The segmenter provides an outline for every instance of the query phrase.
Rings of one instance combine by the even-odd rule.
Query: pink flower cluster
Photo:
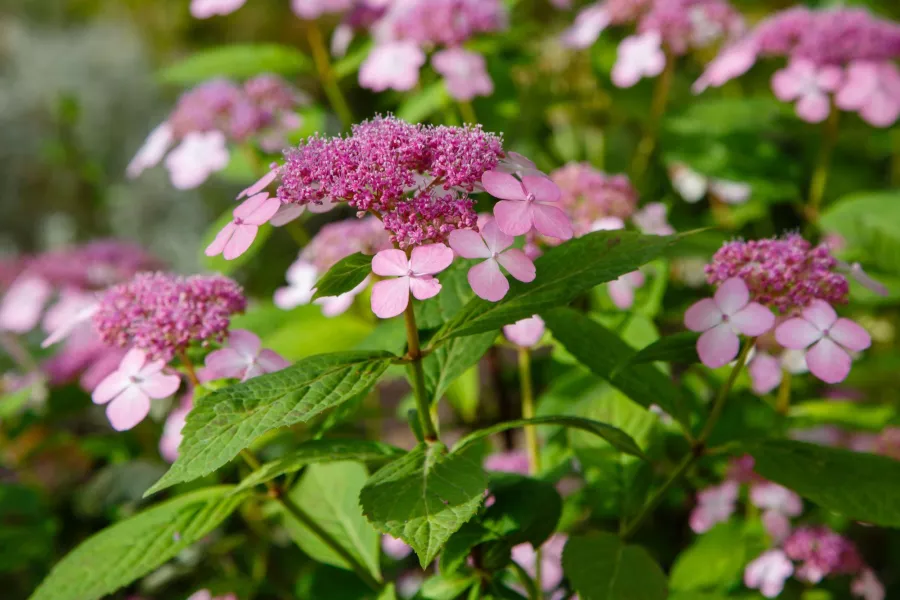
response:
[[[129,282],[113,286],[102,295],[93,318],[94,326],[106,344],[121,347],[133,347],[144,351],[150,359],[170,360],[176,353],[185,351],[192,343],[205,343],[223,339],[228,329],[230,316],[245,310],[246,300],[240,286],[226,277],[217,275],[208,276],[198,275],[185,277],[164,273],[140,273]]]
[[[796,101],[796,111],[799,117],[809,122],[820,122],[830,114],[832,103],[842,110],[859,113],[862,118],[874,126],[888,127],[900,117],[900,71],[895,62],[900,56],[900,24],[881,20],[862,8],[842,8],[814,10],[799,6],[782,11],[763,21],[751,32],[725,49],[708,66],[693,88],[698,92],[709,86],[718,86],[747,72],[759,57],[784,56],[788,61],[787,67],[775,73],[771,83],[774,93],[781,101]]]
[[[561,189],[560,206],[571,218],[575,235],[580,236],[597,229],[603,219],[613,218],[624,221],[636,213],[638,197],[637,193],[627,176],[622,174],[610,175],[596,169],[587,163],[570,163],[551,172],[549,178]]]
[[[285,134],[299,126],[299,116],[292,110],[306,102],[305,97],[277,76],[264,74],[253,78],[241,85],[222,79],[208,81],[182,95],[168,119],[154,130],[128,166],[127,175],[133,179],[165,158],[165,164],[173,184],[180,189],[189,189],[199,186],[213,173],[226,167],[230,156],[226,145],[229,140],[240,143],[254,138],[263,150],[273,152],[286,145]]]

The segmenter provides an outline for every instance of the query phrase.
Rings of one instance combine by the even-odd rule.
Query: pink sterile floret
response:
[[[488,301],[496,302],[503,298],[509,290],[509,283],[500,268],[501,266],[515,278],[523,282],[530,282],[535,279],[536,271],[533,263],[522,250],[511,247],[515,239],[500,230],[495,220],[490,220],[482,229],[480,233],[469,229],[452,231],[449,237],[449,242],[452,249],[464,259],[486,259],[468,271],[468,281],[476,295]]]
[[[433,275],[447,268],[453,260],[453,251],[442,243],[413,248],[409,259],[404,251],[395,249],[383,250],[374,256],[372,263],[372,270],[376,275],[393,278],[377,282],[373,287],[371,303],[373,311],[379,318],[389,318],[401,314],[408,306],[410,293],[419,300],[425,300],[438,294],[442,286]]]
[[[121,431],[131,429],[146,417],[150,410],[150,399],[162,399],[173,395],[180,385],[180,379],[177,375],[163,373],[166,363],[163,359],[147,363],[147,356],[142,350],[134,348],[125,355],[116,371],[107,376],[93,391],[92,398],[95,404],[108,404],[107,415],[114,429]]]

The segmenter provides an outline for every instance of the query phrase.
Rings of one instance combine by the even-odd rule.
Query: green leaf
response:
[[[554,416],[541,416],[529,419],[521,419],[501,423],[485,428],[477,430],[465,436],[457,442],[452,452],[456,453],[463,452],[476,442],[484,438],[506,430],[528,426],[543,425],[556,425],[583,430],[601,437],[617,449],[622,452],[645,459],[647,459],[637,444],[629,435],[617,428],[604,423],[578,417],[552,415]]]
[[[700,334],[693,332],[683,332],[675,334],[668,335],[645,347],[627,359],[617,368],[616,373],[623,367],[631,365],[642,364],[657,362],[671,362],[683,364],[692,364],[700,361],[695,347]]]
[[[900,527],[900,462],[883,456],[855,452],[789,440],[771,439],[751,445],[748,449],[755,459],[754,470],[761,476],[787,487],[824,508],[840,513],[850,519],[887,527]]]
[[[312,464],[339,461],[357,461],[369,463],[387,462],[405,454],[403,450],[387,444],[365,440],[316,439],[305,442],[286,455],[274,461],[265,464],[245,478],[237,487],[236,491],[243,490],[268,481],[285,474],[292,473]]]
[[[729,589],[740,582],[744,567],[765,548],[761,537],[748,534],[740,521],[734,520],[729,522],[720,524],[699,537],[678,556],[673,565],[670,576],[670,585],[673,591],[696,591],[712,589]]]
[[[879,432],[893,420],[897,414],[896,409],[891,404],[866,404],[855,401],[828,400],[814,400],[792,405],[789,412],[793,424],[801,423],[808,425],[834,425],[850,429],[858,429]]]
[[[236,269],[252,260],[259,252],[272,232],[273,227],[267,224],[259,227],[258,232],[253,244],[249,247],[247,251],[232,260],[226,260],[221,254],[210,257],[205,255],[203,251],[215,238],[218,233],[225,225],[233,220],[232,208],[229,208],[209,226],[204,234],[201,249],[200,263],[205,270],[226,274],[233,273]]]
[[[479,298],[473,299],[435,335],[432,345],[436,345],[454,337],[470,335],[498,329],[502,326],[546,310],[564,305],[582,293],[601,283],[607,282],[634,270],[664,253],[678,241],[678,236],[648,236],[630,232],[598,231],[567,242],[548,251],[536,261],[537,277],[532,283],[512,282],[508,294],[500,302],[489,302]]]
[[[635,351],[614,333],[593,320],[570,309],[563,308],[542,313],[542,317],[554,336],[567,350],[596,375],[605,379],[635,402],[647,408],[655,403],[686,427],[689,421],[681,393],[670,380],[651,364],[639,364],[618,368],[624,356],[629,356]]]
[[[827,209],[821,217],[820,223],[823,230],[840,234],[845,240],[853,257],[875,266],[889,273],[900,273],[900,190],[856,193],[843,198]]]
[[[166,470],[165,463],[137,460],[108,465],[96,473],[88,483],[79,489],[75,497],[74,506],[81,515],[97,517],[104,514],[105,511],[127,504],[140,502],[146,489],[162,476]]]
[[[473,424],[477,419],[480,400],[481,382],[479,369],[477,362],[451,383],[446,392],[446,398],[464,424]]]
[[[158,76],[161,81],[168,84],[189,85],[200,83],[213,78],[220,77],[235,79],[242,79],[265,73],[275,73],[285,75],[293,75],[309,70],[310,64],[309,58],[294,47],[275,44],[236,44],[209,48],[197,52],[159,71]]]
[[[406,99],[399,105],[396,113],[397,117],[411,123],[417,123],[429,117],[450,103],[450,98],[446,90],[443,80],[439,80],[418,91],[407,95]]]
[[[192,480],[210,473],[227,463],[260,436],[269,431],[307,421],[327,410],[332,409],[367,392],[387,368],[393,355],[381,352],[348,352],[314,356],[300,361],[291,367],[218,390],[197,400],[186,421],[178,458],[167,473],[146,494],[150,494],[175,484]]]
[[[416,598],[423,600],[455,600],[465,591],[479,582],[479,578],[474,573],[458,573],[448,574],[442,573],[427,579],[423,584]]]
[[[486,484],[486,475],[480,464],[461,453],[447,454],[444,444],[434,443],[429,445],[421,444],[405,456],[392,462],[375,473],[361,490],[360,501],[365,515],[380,531],[402,539],[416,551],[423,567],[429,564],[439,552],[448,538],[473,516],[481,505]]]
[[[497,335],[496,330],[486,333],[452,339],[447,343],[439,347],[425,357],[422,364],[426,391],[432,403],[439,401],[454,381],[471,367],[479,362],[492,345]]]
[[[142,512],[103,530],[83,542],[58,563],[32,596],[30,600],[96,600],[111,593],[152,571],[213,530],[246,498],[246,494],[232,495],[233,486],[219,486],[200,490],[178,497]]]
[[[616,536],[606,532],[569,538],[563,553],[563,566],[565,574],[582,600],[665,600],[667,596],[666,578],[660,567],[644,549],[635,545],[626,545]]]
[[[380,535],[364,518],[359,505],[359,494],[367,478],[366,467],[356,462],[345,461],[323,464],[313,464],[308,467],[299,483],[288,494],[289,498],[324,530],[365,567],[376,580],[381,581],[379,561]],[[351,570],[351,565],[300,522],[292,517],[287,511],[282,511],[288,531],[301,549],[311,558],[319,562]]]
[[[356,288],[371,272],[372,257],[359,252],[343,258],[330,268],[316,283],[316,291],[313,296],[313,300],[323,297],[339,296]]]
[[[58,525],[43,496],[34,489],[10,482],[0,485],[0,574],[15,572],[31,564],[46,565],[53,555],[54,545],[54,534]]]

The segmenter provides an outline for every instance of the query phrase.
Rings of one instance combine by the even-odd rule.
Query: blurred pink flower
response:
[[[511,473],[527,475],[530,471],[527,453],[519,449],[491,454],[484,459],[484,468],[489,471]]]
[[[20,334],[24,334],[36,327],[40,321],[43,310],[53,291],[51,284],[41,277],[25,274],[14,281],[4,295],[0,304],[0,330],[5,330]]]
[[[486,259],[470,269],[467,278],[470,285],[477,296],[492,302],[497,302],[505,296],[509,289],[509,283],[500,268],[501,266],[516,279],[526,283],[534,280],[536,275],[535,266],[522,250],[509,247],[514,243],[514,238],[502,232],[494,219],[490,220],[482,229],[480,233],[470,229],[459,229],[451,232],[449,238],[450,247],[461,257],[469,259]]]
[[[758,589],[762,595],[768,598],[777,598],[783,590],[785,581],[793,574],[794,570],[792,563],[782,550],[774,549],[764,553],[746,566],[744,574],[744,582],[747,587],[753,589]]]
[[[853,595],[861,597],[864,600],[885,600],[886,596],[885,588],[870,568],[865,568],[861,574],[854,579],[851,585],[851,591]]]
[[[227,15],[237,10],[245,4],[246,0],[191,0],[190,9],[192,16],[198,19],[204,19],[219,15]]]
[[[554,590],[562,581],[563,577],[562,558],[563,551],[567,541],[567,535],[556,533],[541,545],[541,585],[544,591]],[[535,577],[537,557],[535,550],[531,544],[523,543],[512,548],[512,560],[518,564],[531,576]]]
[[[780,384],[783,375],[781,363],[778,359],[764,351],[757,351],[748,364],[748,372],[751,378],[753,391],[757,394],[763,395],[768,393],[774,389]]]
[[[753,505],[764,510],[762,519],[768,533],[776,543],[780,543],[790,532],[789,518],[799,516],[803,510],[803,502],[798,494],[778,484],[766,481],[754,483],[750,489],[750,500]]]
[[[129,163],[126,169],[126,175],[130,178],[137,178],[144,170],[156,166],[162,159],[174,141],[173,131],[171,125],[167,122],[163,122],[151,132],[141,147]]]
[[[636,270],[625,274],[612,281],[607,284],[607,288],[610,298],[616,307],[623,310],[630,308],[633,305],[635,296],[635,289],[642,287],[645,283],[645,276],[642,271]]]
[[[544,321],[537,314],[531,317],[517,321],[514,323],[503,327],[503,334],[509,341],[523,348],[529,348],[535,346],[543,336],[545,329]]]
[[[710,530],[717,524],[728,520],[734,512],[739,490],[738,482],[728,480],[717,486],[710,486],[697,493],[697,504],[692,511],[689,518],[689,525],[694,532],[700,534]]]
[[[643,233],[653,235],[669,235],[675,232],[674,228],[668,223],[667,217],[668,209],[666,205],[658,202],[654,202],[646,205],[641,209],[634,213],[632,219],[635,224]]]
[[[774,94],[780,100],[786,102],[797,100],[796,113],[802,119],[811,123],[817,123],[825,120],[831,110],[831,99],[829,94],[837,91],[843,76],[840,68],[832,65],[819,66],[809,60],[802,58],[793,58],[787,66],[774,74],[771,83]]]
[[[738,333],[753,337],[761,335],[773,327],[776,318],[770,310],[755,302],[750,302],[749,290],[741,278],[732,278],[722,283],[713,296],[699,301],[686,310],[684,321],[687,328],[696,332],[703,332],[697,343],[697,350],[702,362],[712,368],[718,368],[734,360],[737,355],[740,343]]]
[[[226,260],[232,260],[238,257],[248,250],[257,235],[259,227],[271,219],[278,211],[282,204],[278,197],[269,197],[268,192],[262,192],[250,197],[233,210],[233,220],[224,226],[205,250],[206,256],[215,256],[221,253]]]
[[[843,110],[858,112],[863,119],[873,126],[887,127],[893,124],[900,115],[900,71],[894,62],[877,63],[866,61],[856,61],[849,64],[844,84],[838,92],[835,98],[836,105]]]
[[[598,40],[600,34],[611,22],[610,16],[603,4],[597,3],[589,6],[581,10],[576,17],[573,25],[564,32],[561,38],[562,43],[568,47],[580,49],[588,48]]]
[[[846,318],[839,318],[832,307],[826,301],[815,299],[802,312],[802,317],[790,319],[779,325],[775,331],[776,341],[786,348],[800,350],[813,346],[806,352],[806,362],[811,373],[827,383],[833,384],[844,380],[849,373],[852,361],[849,351],[858,352],[870,347],[871,339],[867,331],[856,323]]]
[[[750,185],[744,182],[720,179],[710,179],[709,184],[709,193],[724,203],[735,205],[742,204],[749,199],[752,189]]]
[[[236,329],[231,331],[228,336],[226,347],[211,352],[205,359],[206,375],[210,380],[217,379],[233,378],[242,381],[267,373],[271,373],[286,368],[291,363],[273,351],[261,348],[261,342],[258,336],[247,330]]]
[[[202,184],[212,173],[222,170],[228,165],[229,157],[225,136],[222,132],[213,130],[206,132],[189,132],[182,140],[166,157],[165,165],[168,170],[172,184],[177,188],[182,190],[195,188]]]
[[[432,244],[413,248],[409,259],[402,250],[390,249],[381,251],[372,259],[372,268],[375,275],[394,277],[374,283],[371,301],[372,311],[380,318],[389,318],[401,314],[408,306],[410,293],[420,301],[430,298],[440,293],[441,285],[433,275],[447,268],[453,260],[453,250],[442,244]]]
[[[461,101],[468,101],[477,96],[488,96],[492,94],[494,89],[492,80],[487,72],[484,57],[476,52],[467,51],[461,48],[451,48],[435,53],[431,59],[434,69],[445,78],[446,86],[449,93],[454,99]]]
[[[666,58],[661,45],[662,41],[659,33],[655,31],[649,31],[645,33],[627,37],[619,44],[617,59],[611,74],[612,81],[617,87],[626,88],[635,85],[641,78],[658,76],[666,66]]]
[[[494,170],[485,172],[482,177],[482,183],[486,191],[493,196],[502,200],[494,206],[494,215],[500,230],[507,235],[515,236],[527,233],[533,228],[543,235],[566,240],[573,236],[573,228],[567,216],[561,209],[553,205],[560,199],[560,188],[548,178],[525,175],[521,181],[509,174]]]
[[[186,421],[186,417],[192,408],[192,401],[193,393],[189,392],[183,396],[180,402],[169,414],[165,422],[159,445],[160,455],[168,462],[172,463],[178,458],[178,448],[183,438],[182,431]]]
[[[723,49],[718,56],[709,63],[703,73],[692,86],[692,90],[695,94],[699,94],[709,87],[717,87],[746,73],[756,62],[759,50],[754,40],[748,38]]]
[[[425,54],[416,43],[409,41],[393,41],[378,45],[369,54],[360,67],[359,74],[359,82],[362,87],[379,92],[389,89],[400,91],[408,91],[415,87],[419,78],[419,70],[424,64],[426,59]]]
[[[404,559],[412,552],[412,548],[401,539],[386,534],[381,536],[381,547],[384,553],[391,558],[398,561]]]
[[[97,404],[107,404],[107,415],[114,429],[121,431],[131,429],[146,417],[150,409],[150,400],[166,398],[174,394],[180,384],[180,378],[176,375],[162,372],[166,365],[165,360],[158,360],[147,363],[144,351],[135,348],[130,350],[123,358],[117,370],[105,378],[94,390],[92,394],[93,402]]]
[[[354,0],[291,0],[291,7],[294,13],[302,19],[311,20],[319,18],[322,14],[343,12],[349,10],[353,7]]]

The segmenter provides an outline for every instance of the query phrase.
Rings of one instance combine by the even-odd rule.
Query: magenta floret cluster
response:
[[[168,120],[175,138],[179,139],[192,132],[221,131],[234,141],[242,141],[260,132],[279,128],[297,106],[305,102],[305,97],[276,75],[263,74],[247,81],[242,85],[223,79],[216,79],[201,84],[182,95]]]
[[[138,273],[130,282],[117,285],[106,291],[100,300],[98,308],[93,318],[94,327],[106,344],[121,347],[135,347],[145,351],[151,358],[169,360],[177,353],[185,351],[192,343],[205,343],[212,340],[221,341],[227,332],[231,315],[245,311],[247,302],[240,285],[228,278],[218,275],[199,275],[184,277],[163,272],[149,273]]]
[[[855,545],[848,539],[823,526],[803,527],[795,529],[785,541],[783,547],[784,552],[790,559],[802,563],[795,574],[800,579],[812,583],[817,583],[829,575],[855,574],[864,568],[864,563]]]
[[[304,247],[299,256],[300,260],[314,265],[319,273],[324,273],[339,261],[347,256],[360,252],[367,255],[373,255],[380,251],[391,247],[389,237],[382,224],[376,217],[369,216],[362,219],[353,218],[327,224],[320,228],[308,245]]]
[[[727,0],[656,0],[649,5],[646,13],[639,19],[638,32],[658,32],[668,50],[677,55],[685,54],[692,48],[704,48],[719,39],[739,34],[743,27],[743,17]]]
[[[627,176],[621,174],[610,175],[596,169],[587,163],[570,163],[550,173],[550,177],[561,189],[560,206],[572,220],[576,235],[582,235],[589,232],[593,224],[601,218],[614,217],[624,220],[631,216],[637,208],[638,195]]]
[[[848,280],[842,275],[833,271],[838,264],[826,244],[821,244],[814,247],[799,234],[790,234],[785,237],[750,241],[734,241],[726,243],[715,253],[710,264],[706,266],[707,281],[711,284],[720,284],[732,277],[740,277],[747,285],[751,294],[751,299],[784,314],[806,307],[814,299],[823,300],[833,305],[847,302],[849,291]]]
[[[116,240],[96,240],[85,244],[46,252],[25,261],[23,271],[30,275],[34,275],[59,288],[72,288],[80,290],[102,290],[114,284],[128,279],[138,272],[161,268],[161,262],[136,245]]]
[[[501,0],[408,0],[404,3],[398,3],[391,18],[391,32],[395,38],[409,40],[421,45],[434,45],[457,46],[476,34],[502,30],[507,26],[507,15]]]
[[[476,217],[469,193],[477,189],[482,175],[496,166],[503,155],[501,137],[484,131],[478,126],[457,127],[412,125],[391,116],[377,118],[355,126],[350,136],[329,138],[314,135],[304,144],[285,153],[285,164],[279,169],[280,183],[277,194],[282,202],[303,205],[328,201],[345,202],[359,213],[370,213],[379,217],[391,235],[391,242],[402,248],[430,243],[443,242],[452,230],[474,226]]]

